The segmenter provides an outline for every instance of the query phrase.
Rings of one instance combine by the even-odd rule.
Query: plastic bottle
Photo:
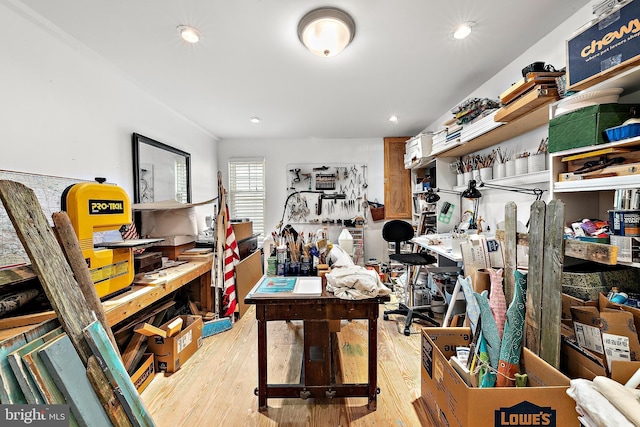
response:
[[[345,226],[340,234],[338,240],[339,245],[349,256],[353,256],[353,237]]]

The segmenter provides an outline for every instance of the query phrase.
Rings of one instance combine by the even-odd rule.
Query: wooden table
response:
[[[250,293],[244,303],[256,305],[256,316],[258,323],[258,370],[259,382],[255,392],[258,396],[259,410],[266,411],[268,398],[303,398],[367,397],[369,410],[376,410],[376,399],[379,392],[377,385],[377,321],[380,303],[388,300],[389,296],[353,301],[340,299],[325,290],[321,297],[313,296],[252,298]],[[335,378],[335,360],[332,350],[332,336],[330,328],[330,321],[339,321],[343,319],[351,320],[358,319],[368,319],[368,382],[355,384],[337,384]],[[303,358],[300,384],[267,384],[268,347],[267,332],[267,321],[303,320]]]

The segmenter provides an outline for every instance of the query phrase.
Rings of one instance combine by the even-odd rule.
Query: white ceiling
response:
[[[4,0],[50,29],[57,27],[116,67],[147,92],[218,138],[336,138],[414,135],[442,115],[550,31],[590,1],[584,0],[367,0],[322,1],[308,0],[109,0]],[[353,43],[340,55],[330,58],[319,58],[306,51],[297,38],[297,23],[305,13],[320,6],[338,6],[355,19],[357,29]],[[188,45],[179,38],[175,27],[181,24],[195,25],[203,34],[198,45]],[[451,41],[449,34],[454,26],[465,21],[476,21],[476,31],[465,41]],[[263,121],[258,126],[249,122],[250,116],[260,116]],[[387,120],[393,113],[400,118],[396,125]]]

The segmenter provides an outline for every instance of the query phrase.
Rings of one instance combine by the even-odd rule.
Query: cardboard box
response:
[[[131,380],[136,388],[139,394],[148,386],[155,376],[154,353],[144,353],[141,366],[131,376]]]
[[[571,312],[570,307],[575,306],[579,307],[582,306],[588,306],[597,307],[598,303],[597,299],[591,300],[585,300],[563,293],[562,296],[562,321],[573,329],[573,324]]]
[[[582,90],[636,65],[640,57],[640,39],[634,29],[634,23],[640,16],[640,2],[633,1],[627,4],[615,12],[595,22],[588,28],[576,35],[567,41],[567,90]]]
[[[170,373],[177,371],[202,345],[202,334],[203,322],[201,316],[191,315],[182,315],[183,323],[183,328],[180,333],[172,337],[163,338],[159,336],[150,337],[148,341],[148,349],[154,353],[155,357],[155,368],[156,372],[164,371]],[[174,319],[170,320],[159,327],[164,330]]]
[[[609,303],[605,296],[601,294],[599,307],[588,306],[578,307],[571,307],[571,311],[577,343],[580,347],[588,350],[606,361],[607,371],[611,372],[612,360],[636,361],[640,359],[640,342],[634,320],[633,312],[623,310],[619,308],[608,308]],[[637,311],[640,316],[640,310],[632,309]]]
[[[603,131],[608,128],[620,125],[630,117],[629,112],[633,104],[601,104],[586,107],[555,117],[549,121],[549,131],[548,152],[556,152],[586,146],[601,144],[608,142]]]
[[[246,221],[242,222],[233,222],[231,223],[234,233],[236,240],[239,241],[251,237],[253,233],[252,225],[252,221]]]
[[[449,358],[454,355],[457,346],[467,346],[472,338],[470,328],[424,328],[422,335],[422,397],[435,423],[440,426],[462,426],[469,427],[543,425],[560,427],[579,426],[574,400],[565,393],[570,384],[567,377],[525,348],[522,355],[522,371],[528,374],[528,386],[524,388],[472,388],[467,385],[449,362]]]

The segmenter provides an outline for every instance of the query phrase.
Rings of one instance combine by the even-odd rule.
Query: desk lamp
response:
[[[533,188],[533,189],[521,187],[501,185],[491,183],[491,184],[482,182],[484,181],[479,180],[479,187],[484,187],[506,191],[517,192],[517,193],[535,195],[537,200],[541,200],[542,194],[546,191],[539,188]]]
[[[477,222],[478,214],[479,200],[482,196],[481,192],[477,189],[476,184],[476,180],[470,180],[467,188],[461,193],[461,197],[469,199],[473,201],[473,215],[469,227],[470,230],[477,230],[478,226]]]

